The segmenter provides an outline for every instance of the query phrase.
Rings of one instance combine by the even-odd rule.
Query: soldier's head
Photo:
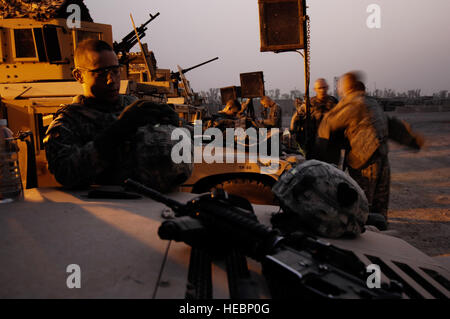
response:
[[[78,82],[82,84],[85,97],[95,98],[102,101],[109,102],[116,102],[119,96],[120,80],[120,67],[117,56],[110,45],[104,41],[91,39],[80,42],[76,49],[74,58],[75,62],[75,68],[73,71],[73,76]]]
[[[268,108],[269,107],[274,103],[272,99],[267,96],[263,96],[260,101],[261,105],[265,108]]]
[[[328,85],[325,79],[321,78],[320,78],[316,80],[314,84],[314,90],[316,93],[317,98],[320,100],[324,99],[327,95],[328,89]]]
[[[355,91],[359,91],[360,83],[362,83],[361,78],[361,74],[358,72],[348,72],[341,76],[339,80],[338,87],[338,92],[341,97],[344,97],[349,94]]]

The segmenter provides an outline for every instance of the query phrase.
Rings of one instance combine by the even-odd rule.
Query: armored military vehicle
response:
[[[110,25],[94,23],[86,7],[79,1],[72,2],[81,5],[81,17],[80,28],[70,28],[67,24],[67,18],[69,14],[65,10],[71,2],[67,1],[43,1],[31,4],[17,1],[2,1],[2,16],[0,20],[0,79],[1,115],[8,119],[9,127],[16,133],[20,131],[32,131],[35,148],[38,181],[40,186],[51,185],[56,183],[51,175],[47,172],[45,155],[43,151],[43,134],[53,118],[52,114],[56,112],[62,103],[71,103],[73,95],[82,94],[82,87],[72,78],[73,58],[74,50],[79,42],[88,38],[96,38],[112,43],[112,33]],[[23,165],[26,161],[24,145],[21,144],[20,160],[22,172],[26,171]]]
[[[19,142],[21,150],[19,160],[24,181],[27,175],[36,175],[35,182],[27,187],[59,185],[47,169],[47,163],[43,146],[43,140],[46,129],[53,119],[53,114],[59,109],[61,104],[71,103],[73,97],[82,93],[82,86],[72,78],[72,72],[74,65],[74,51],[79,43],[87,38],[101,39],[112,45],[122,62],[126,62],[123,68],[120,91],[121,94],[131,94],[138,97],[163,102],[172,102],[177,113],[188,122],[201,118],[206,111],[206,107],[187,105],[175,85],[178,81],[173,79],[174,75],[183,76],[184,88],[189,84],[180,70],[172,73],[167,69],[157,69],[153,53],[146,51],[146,61],[151,60],[151,73],[137,69],[143,60],[142,53],[129,53],[129,49],[136,43],[135,33],[142,36],[146,25],[159,15],[151,15],[150,19],[118,43],[113,43],[112,26],[93,22],[88,10],[82,1],[43,1],[30,3],[17,1],[3,1],[1,5],[0,32],[0,97],[0,117],[7,118],[10,128],[16,133],[27,131],[31,132],[31,142],[28,137],[29,145],[34,145],[33,150],[26,151],[25,143]],[[81,20],[77,26],[70,25],[68,17],[72,13],[66,9],[72,4],[77,4],[81,10]],[[27,172],[27,165],[32,159],[26,156],[34,152],[36,163],[36,172]],[[198,101],[198,96],[189,90],[189,102]],[[146,76],[150,73],[154,76]]]

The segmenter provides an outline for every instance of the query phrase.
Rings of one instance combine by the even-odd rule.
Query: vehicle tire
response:
[[[227,193],[243,197],[250,201],[252,204],[267,205],[276,205],[274,196],[271,189],[271,185],[269,185],[261,181],[246,179],[236,178],[221,182],[211,187],[211,190],[215,188],[218,189],[224,189]]]

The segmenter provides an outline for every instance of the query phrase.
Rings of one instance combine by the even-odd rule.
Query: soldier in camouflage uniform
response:
[[[334,97],[327,94],[328,90],[328,85],[325,79],[320,78],[315,81],[314,88],[317,96],[310,98],[310,112],[309,133],[308,135],[310,143],[314,144],[317,134],[318,128],[325,114],[335,107],[338,101]],[[296,103],[296,110],[292,117],[290,127],[291,132],[295,137],[301,148],[307,150],[305,128],[306,130],[306,103],[301,103],[297,98]],[[332,162],[337,165],[340,155],[340,149],[334,150],[334,154]],[[333,145],[337,145],[337,143],[330,143]]]
[[[262,115],[262,120],[258,123],[263,126],[269,128],[279,128],[281,131],[282,123],[282,114],[281,109],[273,100],[266,96],[263,96],[260,101],[263,108]]]
[[[171,159],[171,150],[176,141],[171,141],[171,132],[178,125],[179,119],[175,112],[167,105],[158,104],[119,94],[120,72],[117,57],[110,46],[105,42],[97,40],[87,40],[79,44],[75,56],[74,78],[83,85],[84,95],[75,97],[73,104],[64,106],[55,114],[55,118],[49,127],[44,142],[49,169],[55,176],[56,180],[64,186],[71,188],[84,187],[93,184],[120,184],[127,178],[133,178],[149,186],[165,192],[171,190],[189,177],[192,170],[192,164],[185,163],[175,164]]]
[[[350,174],[364,190],[368,200],[371,213],[381,214],[387,221],[390,181],[390,168],[388,158],[388,138],[392,138],[401,143],[419,150],[423,144],[422,137],[412,132],[407,124],[393,118],[388,118],[374,100],[366,96],[361,83],[355,73],[347,73],[340,78],[339,85],[340,93],[342,100],[324,118],[319,126],[317,143],[316,158],[327,160],[327,151],[328,141],[333,132],[343,131],[349,146],[346,156],[346,162]]]
[[[234,128],[236,120],[238,119],[238,115],[241,110],[241,104],[236,100],[229,100],[224,108],[216,114],[213,115],[210,124],[209,122],[207,128],[211,127],[218,128],[222,131],[224,131],[228,128]]]

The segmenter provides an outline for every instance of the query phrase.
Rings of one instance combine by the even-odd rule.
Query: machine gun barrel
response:
[[[184,74],[189,71],[204,65],[219,59],[219,57],[215,57],[215,58],[209,60],[193,66],[185,69],[183,69],[180,71]],[[171,76],[173,77],[171,78],[179,78],[180,76],[180,72],[178,71],[176,72],[172,72]]]
[[[137,39],[135,30],[131,30],[125,37],[123,37],[120,43],[114,42],[114,50],[116,53],[123,52],[121,53],[128,52],[129,52],[138,41]],[[139,38],[143,38],[145,36],[145,32],[148,28],[146,26],[160,15],[160,13],[159,12],[154,15],[150,14],[150,19],[148,20],[139,27],[136,30],[139,36]]]

